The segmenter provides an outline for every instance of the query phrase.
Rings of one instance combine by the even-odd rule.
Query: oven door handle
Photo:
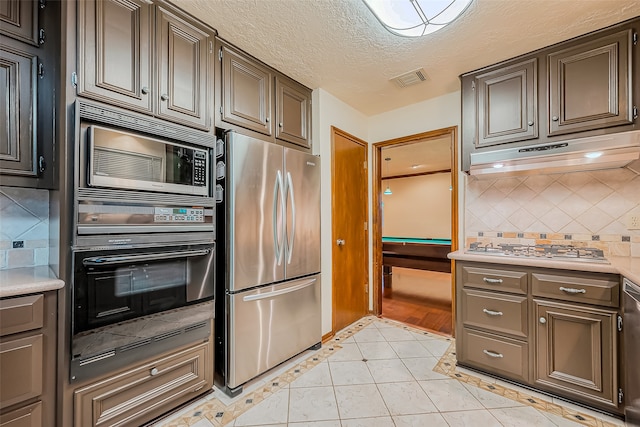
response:
[[[132,262],[150,261],[201,256],[207,255],[211,253],[211,249],[203,249],[201,250],[195,250],[179,251],[160,253],[132,255],[96,257],[86,258],[82,260],[83,266],[97,266],[117,264]]]

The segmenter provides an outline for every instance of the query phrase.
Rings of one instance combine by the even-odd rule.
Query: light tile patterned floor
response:
[[[412,328],[397,322],[367,316],[342,331],[320,350],[303,354],[246,385],[242,394],[232,399],[218,390],[168,418],[155,423],[152,427],[247,427],[251,426],[278,427],[386,427],[531,426],[552,427],[589,426],[604,427],[625,426],[622,421],[522,388],[456,366],[453,340]]]

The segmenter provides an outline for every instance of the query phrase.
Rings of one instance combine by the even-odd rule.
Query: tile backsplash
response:
[[[0,187],[0,270],[49,264],[49,194],[47,190],[40,190],[25,188]],[[14,248],[14,242],[18,245],[22,242],[23,248]]]
[[[640,174],[628,168],[608,170],[489,179],[468,177],[466,186],[465,231],[466,246],[472,241],[495,242],[516,242],[528,244],[545,243],[570,244],[597,247],[605,250],[605,254],[611,255],[640,257],[640,230],[631,230],[626,227],[629,214],[640,215]]]

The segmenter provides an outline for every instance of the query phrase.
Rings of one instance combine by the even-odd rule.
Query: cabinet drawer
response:
[[[0,300],[0,336],[41,328],[43,325],[43,306],[44,296],[40,294],[38,295],[31,295],[22,297]]]
[[[526,339],[528,333],[527,320],[527,297],[521,296],[511,295],[487,292],[471,289],[463,289],[462,294],[462,313],[464,326],[470,326],[482,328],[501,333],[505,333]]]
[[[0,381],[0,407],[6,407],[40,395],[42,391],[43,353],[43,335],[39,334],[34,336],[0,342]]]
[[[462,343],[461,354],[458,354],[460,362],[486,371],[492,373],[524,382],[528,382],[529,376],[528,343],[464,328],[462,334]]]
[[[42,402],[37,402],[37,403],[12,411],[0,416],[0,427],[42,427]]]
[[[212,343],[206,342],[141,366],[113,377],[98,382],[75,391],[75,412],[74,423],[75,427],[84,427],[100,425],[141,425],[187,400],[197,396],[197,392],[205,392],[211,385],[211,371],[213,364],[211,351]]]
[[[471,287],[523,294],[527,294],[527,273],[522,271],[515,271],[487,268],[482,268],[467,266],[462,266],[462,283],[464,287]]]
[[[620,287],[618,276],[612,275],[607,275],[572,273],[571,275],[559,274],[554,274],[532,273],[532,292],[534,296],[545,297],[567,301],[615,307],[619,307]]]

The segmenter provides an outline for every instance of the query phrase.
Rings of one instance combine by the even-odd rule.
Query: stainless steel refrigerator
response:
[[[319,347],[321,340],[320,268],[320,157],[233,132],[227,132],[224,141],[224,155],[218,160],[217,171],[218,215],[224,223],[218,226],[218,241],[226,243],[218,259],[218,271],[224,270],[217,283],[219,289],[216,296],[216,372],[217,385],[231,395],[240,393],[244,383],[310,347]],[[220,231],[225,235],[221,241]]]

